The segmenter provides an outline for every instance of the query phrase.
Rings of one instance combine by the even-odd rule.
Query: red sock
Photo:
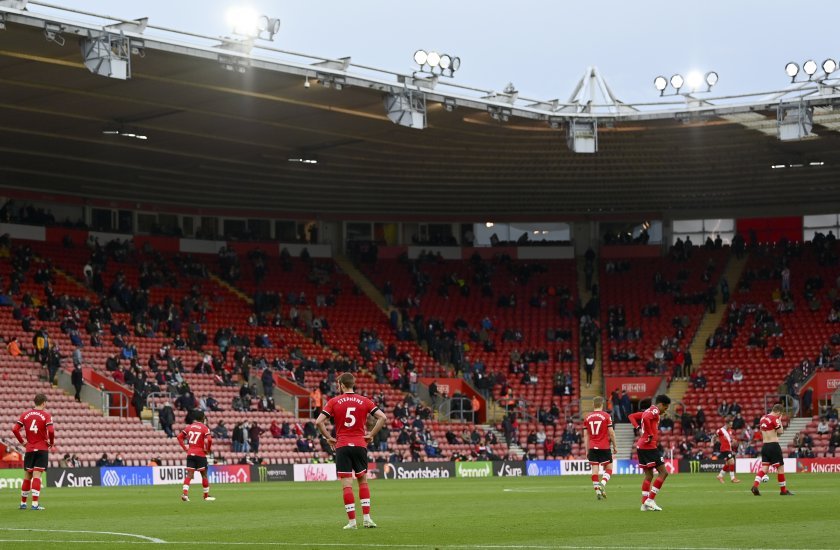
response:
[[[188,495],[190,484],[192,480],[192,476],[188,474],[185,478],[184,480],[183,487],[183,494],[184,496],[188,496]]]
[[[606,484],[610,479],[612,474],[612,470],[608,469],[606,469],[603,474],[602,479],[602,483]]]
[[[21,505],[27,505],[27,500],[30,495],[31,484],[32,480],[28,480],[24,479],[21,490]]]
[[[599,483],[598,476],[597,474],[594,474],[590,476],[593,484],[593,486],[596,490],[600,487]]]
[[[785,474],[781,473],[777,475],[781,493],[783,493],[783,494],[787,492],[786,483],[786,479]]]
[[[650,480],[645,479],[642,484],[642,503],[643,503],[650,497],[649,492],[651,484]]]
[[[363,514],[366,516],[370,514],[370,494],[369,485],[366,483],[359,483],[359,498],[361,503]]]
[[[31,482],[31,486],[32,506],[38,506],[41,486],[41,478],[33,478]]]
[[[202,478],[202,484],[204,496],[206,499],[209,495],[209,479],[205,477],[206,478]]]
[[[664,482],[664,479],[657,477],[653,482],[653,486],[650,491],[650,499],[654,501],[656,497]]]
[[[762,478],[764,477],[765,473],[762,469],[760,469],[757,474],[754,481],[753,487],[758,487],[760,483]]]
[[[349,519],[351,521],[355,520],[355,499],[352,487],[343,487],[343,498],[345,506],[345,509]]]

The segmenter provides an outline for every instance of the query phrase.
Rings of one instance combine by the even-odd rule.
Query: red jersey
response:
[[[731,435],[727,429],[725,425],[717,430],[716,435],[720,443],[720,452],[732,452],[732,440]]]
[[[212,450],[212,438],[209,428],[204,424],[199,422],[195,422],[183,429],[177,437],[179,443],[188,455],[204,457]]]
[[[333,420],[337,439],[336,448],[347,446],[355,446],[366,447],[367,444],[365,440],[367,416],[373,414],[379,410],[373,401],[364,396],[353,393],[344,393],[329,400],[322,411]]]
[[[782,428],[781,418],[771,414],[767,414],[761,418],[760,423],[760,429],[762,432],[769,431],[775,431],[778,429]]]
[[[589,449],[606,450],[610,449],[609,428],[613,427],[611,415],[604,411],[595,411],[586,416],[584,423],[584,428],[589,432]]]
[[[22,414],[14,426],[12,430],[18,441],[22,444],[26,444],[26,452],[39,451],[48,451],[50,447],[54,444],[54,429],[51,415],[47,411],[38,409],[30,409]],[[25,438],[20,434],[22,428],[25,434]]]
[[[629,419],[634,428],[641,427],[640,436],[636,443],[637,448],[643,450],[654,450],[658,449],[658,444],[659,432],[658,428],[660,417],[660,411],[656,406],[652,406],[642,412],[639,412],[629,415]]]

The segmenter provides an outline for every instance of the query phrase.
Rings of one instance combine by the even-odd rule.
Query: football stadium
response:
[[[840,244],[840,66],[829,50],[804,59],[773,59],[778,78],[751,86],[712,66],[656,67],[639,77],[647,91],[630,102],[595,64],[583,65],[563,99],[537,99],[511,83],[492,89],[458,78],[476,60],[453,50],[410,49],[398,69],[378,67],[362,57],[328,57],[296,49],[279,14],[231,5],[225,36],[181,22],[120,16],[146,7],[105,1],[107,13],[70,1],[0,0],[0,414],[7,429],[0,436],[1,547],[115,548],[154,545],[220,548],[572,549],[667,548],[691,550],[839,548],[840,436]],[[430,24],[393,6],[373,2],[408,27]],[[526,66],[538,40],[511,46]],[[632,62],[640,73],[658,61],[653,57]],[[336,5],[321,6],[323,20],[337,17]],[[772,31],[743,24],[744,35]],[[329,26],[304,33],[330,38]],[[778,16],[780,37],[793,21]]]

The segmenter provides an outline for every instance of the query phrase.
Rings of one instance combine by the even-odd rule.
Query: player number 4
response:
[[[38,433],[38,428],[35,420],[33,420],[30,426],[29,431],[36,434]]]
[[[356,422],[356,418],[352,415],[355,411],[356,407],[348,407],[346,411],[346,416],[344,424],[347,428],[354,426]]]

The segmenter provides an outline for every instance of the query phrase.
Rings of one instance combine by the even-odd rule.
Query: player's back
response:
[[[209,428],[204,424],[199,422],[195,422],[184,429],[185,436],[188,446],[188,455],[205,456],[208,450],[210,435]]]
[[[609,434],[609,428],[613,426],[610,414],[604,411],[595,411],[586,416],[584,423],[584,427],[590,434],[589,445],[590,449],[609,449],[610,445]]]
[[[365,437],[367,416],[377,409],[376,405],[367,397],[353,393],[345,393],[332,398],[322,410],[332,417],[336,433],[337,447],[346,446],[366,446]]]
[[[21,414],[18,422],[25,430],[27,443],[26,448],[27,452],[37,450],[49,450],[49,439],[48,434],[49,428],[53,423],[50,413],[44,410],[38,409],[31,409]]]
[[[716,435],[720,443],[720,451],[732,451],[731,445],[732,443],[731,436],[725,426],[723,426],[717,430]]]

